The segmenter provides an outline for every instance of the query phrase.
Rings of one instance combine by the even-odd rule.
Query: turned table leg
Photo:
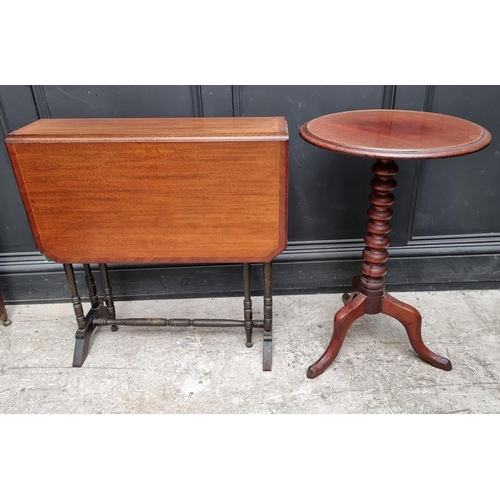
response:
[[[263,303],[263,320],[262,324],[263,330],[263,371],[272,371],[272,316],[273,312],[272,305],[272,263],[263,263],[264,290]],[[252,334],[254,325],[259,322],[253,322],[253,313],[251,295],[251,266],[248,262],[243,265],[244,289],[244,323],[246,335],[246,347],[253,347]]]
[[[100,305],[99,297],[98,296],[94,278],[92,272],[91,268],[89,264],[83,264],[84,269],[85,273],[85,279],[87,286],[89,298],[91,305],[91,307],[95,309],[99,307]]]
[[[266,262],[263,269],[264,279],[263,315],[264,319],[263,348],[263,371],[272,371],[272,339],[273,341],[272,330],[273,302],[272,295],[272,266],[271,262]]]
[[[436,367],[447,371],[452,369],[450,361],[432,352],[424,345],[421,335],[421,316],[415,308],[397,300],[385,292],[386,261],[390,258],[387,249],[390,243],[388,235],[391,229],[390,220],[393,214],[391,207],[395,199],[392,193],[396,186],[396,182],[393,178],[399,168],[393,160],[377,160],[373,166],[374,178],[371,182],[372,192],[369,197],[371,205],[368,211],[369,219],[366,225],[367,233],[364,239],[366,246],[363,252],[364,262],[361,267],[362,275],[353,278],[351,292],[343,295],[342,299],[345,305],[335,316],[333,334],[329,345],[323,355],[307,370],[307,378],[314,378],[323,373],[337,356],[350,326],[357,319],[365,314],[375,314],[382,313],[390,316],[401,322],[406,330],[412,347],[421,358]]]
[[[64,268],[69,286],[76,320],[78,328],[75,337],[75,347],[73,365],[80,367],[83,363],[87,355],[91,332],[88,331],[87,324],[80,296],[78,290],[75,278],[73,266],[70,264],[64,264]]]
[[[70,264],[63,264],[70,290],[73,306],[78,328],[75,337],[75,347],[73,361],[73,367],[81,367],[87,357],[88,353],[91,336],[96,327],[94,324],[94,318],[99,318],[103,319],[108,317],[108,311],[105,306],[99,304],[99,303],[93,282],[90,278],[91,274],[90,267],[84,266],[86,274],[86,281],[89,292],[92,307],[87,315],[85,316],[83,307],[76,283],[73,266]]]
[[[116,319],[116,313],[114,304],[114,300],[110,283],[108,271],[106,264],[99,264],[100,273],[103,285],[103,290],[104,298],[106,305],[108,311],[109,319],[113,320]],[[119,326],[115,325],[111,325],[110,330],[113,331],[117,331]]]
[[[252,339],[253,331],[253,315],[251,295],[251,265],[248,263],[244,263],[243,266],[244,294],[244,316],[246,339],[246,347],[252,347],[253,345]]]

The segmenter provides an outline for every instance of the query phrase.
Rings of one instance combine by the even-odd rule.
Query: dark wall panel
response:
[[[36,252],[36,247],[31,232],[28,221],[7,152],[4,142],[5,137],[8,132],[23,126],[37,119],[37,115],[32,96],[30,86],[3,86],[0,93],[0,195],[0,254],[27,252]]]
[[[233,95],[233,91],[232,86],[212,85],[201,86],[201,97],[202,115],[207,117],[234,116]]]
[[[192,86],[45,86],[44,89],[49,112],[52,118],[101,117],[186,117],[195,116],[195,105],[193,101]]]
[[[38,115],[33,96],[33,90],[31,86],[0,86],[0,104],[1,108],[0,112],[5,122],[5,128],[10,132],[28,124],[38,119]],[[2,140],[2,148],[4,144]]]
[[[0,253],[13,253],[25,251],[36,251],[35,245],[24,209],[23,205],[12,170],[5,168],[0,168],[0,197],[1,201],[0,218]],[[3,147],[0,151],[0,165],[10,165],[6,150]],[[0,137],[3,142],[4,136],[1,132]]]
[[[483,125],[493,134],[492,144],[482,151],[466,156],[425,162],[420,181],[413,233],[416,238],[452,235],[468,235],[494,233],[500,233],[500,86],[437,86],[434,92],[432,111],[461,117]]]
[[[351,275],[359,270],[370,188],[372,160],[324,151],[305,142],[299,137],[299,127],[308,120],[332,112],[381,107],[446,113],[475,121],[488,128],[493,135],[493,142],[486,150],[461,158],[430,161],[400,161],[391,234],[391,258],[387,279],[394,288],[417,289],[480,287],[497,287],[500,247],[500,86],[265,86],[198,85],[188,86],[99,86],[0,86],[0,291],[7,301],[61,300],[67,297],[62,267],[48,260],[36,250],[3,140],[5,134],[39,118],[94,117],[286,116],[290,134],[289,246],[276,260],[275,289],[280,293],[290,293],[341,290],[349,285]],[[236,266],[176,266],[114,265],[111,271],[119,298],[202,296],[241,293],[241,270]],[[255,278],[256,287],[260,287],[260,278]]]
[[[425,110],[426,101],[427,95],[429,90],[427,86],[417,85],[398,85],[395,92],[394,107],[396,109],[419,111]]]

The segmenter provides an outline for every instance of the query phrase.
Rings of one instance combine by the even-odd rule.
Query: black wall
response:
[[[0,209],[0,291],[7,302],[66,300],[68,292],[61,266],[53,263],[36,250],[3,140],[6,134],[39,118],[90,117],[286,116],[290,133],[289,246],[274,262],[274,293],[302,293],[340,291],[347,287],[353,274],[358,274],[371,177],[371,160],[324,151],[304,142],[298,134],[299,127],[307,120],[333,112],[369,108],[389,108],[434,111],[469,119],[486,127],[493,135],[492,144],[481,152],[463,157],[429,161],[400,161],[392,233],[391,258],[387,280],[392,290],[478,288],[496,288],[500,277],[500,112],[500,86],[0,86]],[[116,298],[202,296],[241,294],[241,266],[163,266],[111,265],[111,276]],[[254,282],[255,290],[261,290],[260,273],[255,265]]]

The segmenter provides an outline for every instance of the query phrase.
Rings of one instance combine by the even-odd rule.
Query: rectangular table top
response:
[[[60,263],[161,262],[169,263],[184,262],[214,263],[219,262],[268,262],[286,247],[287,234],[288,133],[286,121],[282,117],[232,118],[54,119],[40,120],[9,134],[6,143],[37,246],[42,253]]]
[[[112,142],[116,141],[145,142],[187,142],[212,141],[217,142],[230,140],[235,141],[288,141],[288,130],[286,120],[282,117],[215,117],[213,118],[96,118],[74,119],[41,119],[17,130],[9,134],[5,142]]]

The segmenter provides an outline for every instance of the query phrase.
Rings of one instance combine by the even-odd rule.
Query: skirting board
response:
[[[242,265],[186,266],[164,266],[125,268],[110,264],[109,272],[115,300],[185,298],[204,297],[243,296]],[[389,291],[476,289],[500,289],[500,255],[472,255],[466,256],[391,258],[386,279]],[[274,262],[273,267],[273,291],[275,295],[343,292],[349,288],[352,276],[360,273],[361,260],[352,260],[301,262]],[[46,303],[70,300],[69,288],[61,265],[60,271],[35,272],[31,271],[0,274],[0,290],[6,303]],[[252,265],[252,289],[254,295],[263,295],[262,265]],[[75,271],[82,298],[87,294],[82,265],[75,265]],[[99,273],[94,272],[98,288],[102,290]]]

